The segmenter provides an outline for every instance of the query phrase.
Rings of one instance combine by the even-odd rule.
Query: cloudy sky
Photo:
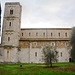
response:
[[[21,24],[21,28],[70,28],[74,26],[75,26],[75,0],[1,0],[0,3],[1,1],[2,13],[1,26],[3,23],[2,24],[3,20],[4,8],[5,2],[20,2],[20,3],[22,6],[22,13]]]
[[[22,13],[21,24],[21,28],[63,28],[61,27],[66,28],[64,27],[69,28],[75,26],[75,0],[1,0],[2,12],[2,18],[3,16],[4,10],[4,6],[5,2],[20,2],[20,3],[22,6]]]

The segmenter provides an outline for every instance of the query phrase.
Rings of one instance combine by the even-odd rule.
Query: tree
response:
[[[70,40],[72,48],[71,51],[71,56],[73,61],[75,62],[75,27],[73,27],[72,30],[71,39]]]
[[[50,64],[51,66],[49,67],[52,67],[52,63],[55,62],[57,62],[58,52],[57,53],[56,49],[49,45],[48,45],[44,47],[42,53],[43,51],[43,59],[45,62],[45,64],[49,66]]]

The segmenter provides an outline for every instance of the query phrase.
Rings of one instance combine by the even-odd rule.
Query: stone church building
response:
[[[19,2],[9,2],[5,4],[5,9],[3,21],[2,34],[2,36],[0,48],[0,62],[14,62],[29,63],[43,63],[44,61],[42,59],[42,51],[43,47],[47,45],[51,45],[51,46],[55,47],[58,52],[59,57],[58,58],[58,62],[69,62],[70,58],[70,56],[69,52],[71,49],[70,43],[71,31],[73,29],[69,28],[20,28],[21,22],[21,12],[22,8]]]

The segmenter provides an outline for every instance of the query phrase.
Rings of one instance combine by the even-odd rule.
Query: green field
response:
[[[30,63],[22,63],[22,68],[20,68],[20,63],[18,64],[0,64],[0,75],[75,75],[75,64],[71,63],[54,63],[52,68],[48,67],[44,64],[40,64]]]

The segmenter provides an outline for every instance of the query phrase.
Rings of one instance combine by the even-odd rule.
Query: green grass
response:
[[[20,63],[18,64],[0,64],[0,75],[75,75],[75,64],[71,63],[54,63],[53,66],[55,67],[52,68],[48,67],[44,64],[28,63]],[[20,64],[22,64],[22,68],[20,68]]]

